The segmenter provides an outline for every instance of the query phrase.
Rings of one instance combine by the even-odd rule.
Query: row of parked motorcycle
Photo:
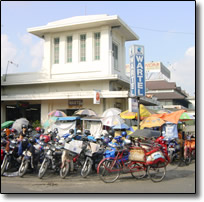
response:
[[[65,178],[69,172],[73,172],[80,171],[81,177],[87,177],[92,172],[96,172],[98,165],[103,158],[114,157],[118,149],[131,146],[135,143],[125,131],[121,132],[121,136],[114,137],[114,131],[111,130],[105,135],[95,138],[91,135],[89,130],[87,130],[82,134],[80,130],[76,132],[72,129],[66,134],[59,136],[57,128],[45,134],[44,130],[38,127],[36,130],[36,134],[33,135],[33,131],[31,130],[27,132],[25,137],[21,141],[23,151],[21,156],[19,153],[19,147],[20,143],[18,139],[18,135],[13,130],[8,137],[5,133],[1,134],[1,175],[15,168],[18,172],[18,176],[23,177],[28,171],[32,171],[36,173],[40,179],[44,177],[48,170],[53,170],[60,174],[60,178]],[[181,157],[180,147],[175,138],[169,141],[167,139],[166,141],[170,163],[174,163],[180,161]],[[140,138],[137,140],[137,144],[146,145],[144,142],[151,144],[153,139],[149,140]],[[190,163],[189,159],[185,163]]]

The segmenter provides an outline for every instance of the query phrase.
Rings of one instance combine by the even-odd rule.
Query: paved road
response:
[[[50,173],[45,177],[42,180],[38,179],[36,175],[32,174],[26,174],[23,178],[17,177],[7,177],[3,176],[1,179],[1,193],[195,193],[195,162],[193,162],[188,166],[177,167],[168,165],[166,176],[162,182],[156,183],[153,182],[148,178],[140,180],[136,180],[129,174],[122,174],[116,182],[108,184],[101,181],[97,175],[93,174],[85,179],[75,173],[69,175],[66,179],[62,179],[56,174]]]

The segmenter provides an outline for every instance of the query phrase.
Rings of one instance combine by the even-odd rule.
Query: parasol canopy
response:
[[[165,121],[163,119],[156,117],[148,117],[146,118],[140,123],[141,129],[147,127],[147,128],[158,127],[163,126],[161,125],[165,124]]]
[[[1,124],[1,129],[7,128],[13,124],[15,122],[13,121],[7,121]]]
[[[195,120],[194,119],[196,118],[194,116],[185,112],[182,114],[181,115],[179,119],[181,121]]]
[[[102,115],[102,117],[106,117],[110,116],[119,115],[121,112],[121,110],[117,108],[110,108],[106,110],[105,110]]]
[[[137,112],[129,112],[128,110],[126,111],[125,111],[121,113],[120,114],[121,118],[126,119],[137,119]],[[140,119],[143,120],[143,119],[152,115],[148,109],[142,104],[140,104]]]
[[[66,117],[67,115],[63,112],[58,110],[54,110],[50,112],[49,111],[48,116],[55,117]]]
[[[19,134],[22,130],[22,125],[24,125],[28,126],[29,122],[26,118],[20,118],[18,119],[13,123],[12,128],[16,129],[18,132]]]
[[[113,115],[115,116],[104,117],[102,120],[103,125],[111,127],[121,124],[125,123],[123,122],[125,121],[121,118],[120,117],[119,115]]]
[[[123,123],[121,124],[116,125],[112,128],[115,129],[121,130],[124,129],[129,129],[130,128],[127,124]]]
[[[77,110],[75,113],[75,115],[79,115],[92,116],[97,116],[97,115],[93,110],[87,109],[79,109],[81,110]]]
[[[164,120],[165,121],[172,122],[170,123],[178,124],[180,118],[183,113],[187,111],[185,110],[180,110],[170,113],[156,114],[150,115],[153,117],[158,117]]]

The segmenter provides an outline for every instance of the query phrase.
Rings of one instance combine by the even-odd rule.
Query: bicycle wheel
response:
[[[113,159],[107,159],[103,161],[102,161],[99,166],[99,173],[100,179],[106,183],[111,183],[116,181],[120,175],[120,164],[116,161]]]
[[[130,171],[132,176],[133,177],[137,179],[141,179],[144,178],[147,174],[147,170],[145,166],[141,163],[134,163],[136,164],[132,164],[130,167]]]
[[[153,182],[158,182],[162,181],[165,176],[166,172],[166,166],[158,168],[154,166],[156,165],[150,165],[149,167],[148,165],[148,169],[147,171],[150,178]]]

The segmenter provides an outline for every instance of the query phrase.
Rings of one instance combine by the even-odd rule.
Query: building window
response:
[[[96,60],[100,60],[100,33],[95,33],[94,36],[94,59]]]
[[[72,36],[68,36],[67,39],[67,62],[70,63],[72,62]]]
[[[59,64],[59,40],[60,42],[59,38],[54,38],[54,64]]]
[[[86,61],[86,35],[80,35],[80,61]]]
[[[114,62],[114,68],[118,68],[118,46],[114,43],[113,42],[112,47]]]

